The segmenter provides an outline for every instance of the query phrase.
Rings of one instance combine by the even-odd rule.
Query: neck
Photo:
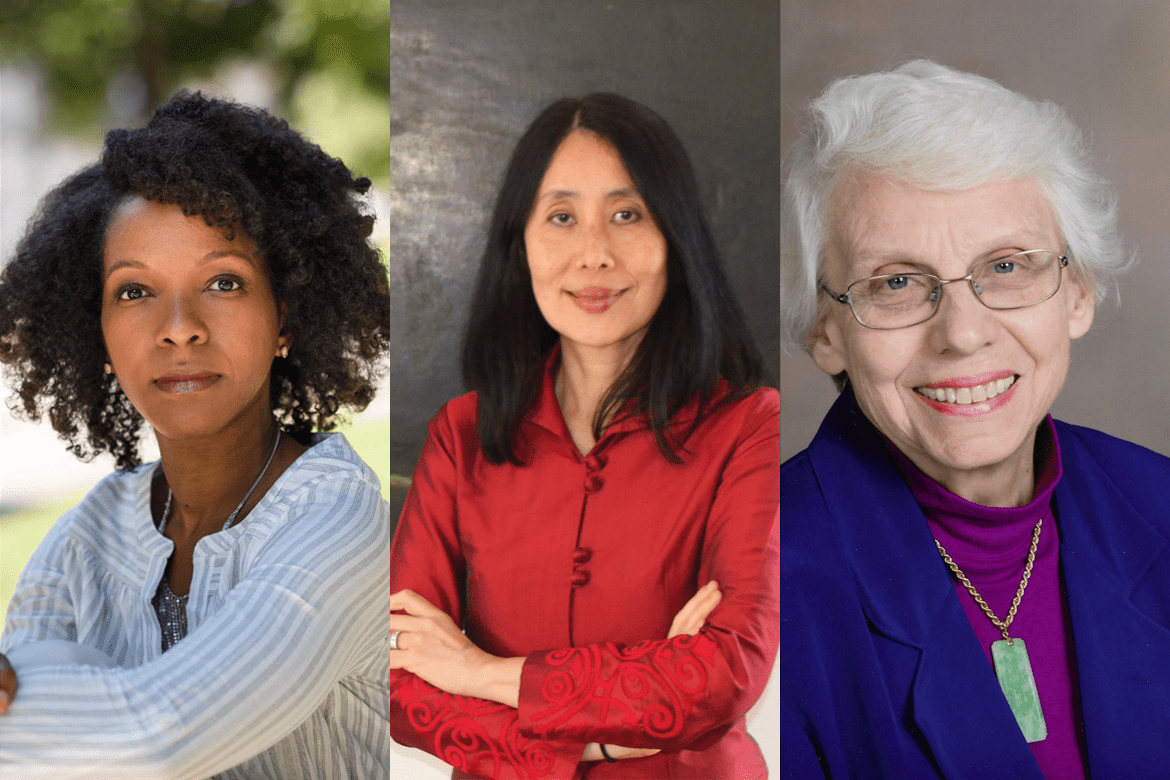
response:
[[[569,343],[562,339],[561,363],[557,375],[557,396],[563,415],[577,445],[583,453],[589,450],[595,442],[592,435],[592,423],[601,401],[625,368],[633,354],[633,348],[591,348]]]
[[[172,538],[199,537],[220,531],[224,523],[239,504],[268,461],[277,435],[277,424],[267,411],[261,418],[246,425],[233,426],[215,435],[193,440],[172,440],[158,435],[159,449],[166,481],[174,496],[166,530]],[[240,517],[255,504],[283,469],[278,467],[277,456],[241,511]]]
[[[952,493],[970,502],[988,507],[1015,507],[1027,505],[1034,498],[1036,487],[1036,476],[1034,466],[1034,457],[1036,433],[1034,429],[1018,451],[1003,461],[974,469],[959,469],[949,468],[918,453],[904,453],[923,472]]]

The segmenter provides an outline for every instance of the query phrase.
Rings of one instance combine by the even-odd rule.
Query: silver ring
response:
[[[389,643],[390,649],[395,650],[399,650],[398,643],[398,639],[401,632],[399,631],[393,631],[390,635],[389,639]]]

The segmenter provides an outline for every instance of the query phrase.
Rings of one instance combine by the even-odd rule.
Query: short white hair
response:
[[[811,124],[786,155],[782,225],[781,313],[783,349],[805,346],[809,331],[817,321],[821,258],[829,223],[828,208],[834,187],[845,173],[862,170],[928,190],[966,190],[991,181],[1028,178],[1035,182],[1053,210],[1063,240],[1072,265],[1101,301],[1116,288],[1116,278],[1133,260],[1120,243],[1116,199],[1110,187],[1092,168],[1079,130],[1063,110],[1049,101],[1034,101],[981,76],[957,71],[927,60],[915,60],[891,71],[838,79],[810,104]]]

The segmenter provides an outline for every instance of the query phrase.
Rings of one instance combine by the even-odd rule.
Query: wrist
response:
[[[513,708],[518,708],[521,673],[525,657],[504,658],[483,653],[483,657],[478,663],[478,668],[474,676],[474,690],[470,695],[500,703]]]

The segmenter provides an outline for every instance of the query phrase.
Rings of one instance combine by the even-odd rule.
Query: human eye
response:
[[[214,278],[209,285],[209,289],[216,292],[232,292],[243,289],[243,281],[237,277],[230,275],[222,275]]]
[[[917,274],[889,274],[868,278],[864,287],[868,295],[889,297],[907,294],[923,287],[923,281]]]
[[[115,292],[115,298],[120,301],[136,301],[146,297],[147,293],[146,289],[140,285],[133,283],[127,283],[117,288]]]
[[[621,209],[614,214],[613,221],[619,224],[628,224],[636,222],[642,217],[636,209]]]
[[[572,216],[563,212],[558,212],[549,217],[549,221],[554,225],[559,226],[567,226],[572,224],[573,220]]]

